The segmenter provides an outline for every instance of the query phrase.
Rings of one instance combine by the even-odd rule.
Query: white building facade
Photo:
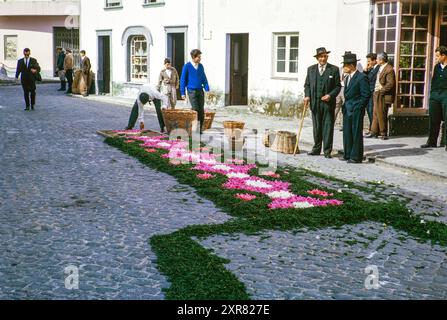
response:
[[[447,3],[443,0],[277,0],[117,0],[93,1],[81,0],[81,47],[87,51],[98,74],[98,91],[119,95],[132,95],[142,82],[156,83],[165,57],[170,57],[180,74],[182,65],[189,60],[189,51],[199,47],[203,52],[203,63],[207,73],[215,102],[219,105],[249,105],[267,112],[291,116],[296,115],[302,96],[307,67],[317,62],[313,56],[317,47],[324,47],[332,51],[329,62],[339,66],[345,51],[353,51],[366,64],[366,55],[370,52],[386,51],[392,57],[398,77],[397,96],[393,109],[393,118],[403,119],[402,128],[410,128],[408,134],[417,134],[416,127],[421,123],[426,124],[430,79],[433,66],[434,49],[439,45],[447,43]],[[423,127],[417,130],[425,133],[427,129]]]
[[[192,0],[164,0],[151,1],[147,0],[97,1],[81,0],[81,46],[87,53],[92,63],[93,69],[97,74],[99,93],[128,96],[133,95],[141,84],[147,82],[156,83],[166,57],[170,57],[173,61],[173,65],[179,69],[188,61],[188,49],[200,46],[198,35],[199,23],[200,2]]]

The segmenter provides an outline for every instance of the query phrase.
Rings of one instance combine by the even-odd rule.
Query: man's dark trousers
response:
[[[72,69],[68,69],[67,71],[66,69],[66,77],[68,85],[68,88],[67,93],[72,93],[73,76],[73,71]]]
[[[26,107],[29,108],[30,106],[34,107],[36,100],[36,87],[35,83],[26,83],[22,82],[22,87],[24,92],[24,96]]]
[[[161,100],[157,99],[154,99],[153,102],[154,103],[161,132],[162,131],[164,131],[164,127],[165,127],[162,110],[162,104]],[[128,129],[131,129],[135,127],[136,122],[138,119],[139,112],[138,101],[135,101],[134,105],[131,112],[130,119],[129,117]]]
[[[438,142],[439,134],[441,130],[441,121],[447,122],[447,93],[443,90],[437,90],[431,92],[429,103],[429,135],[428,144],[432,146],[437,146]],[[446,145],[447,141],[444,127],[443,137],[443,141]]]
[[[368,104],[367,109],[366,109],[369,121],[369,131],[371,131],[372,122],[373,122],[374,104],[374,95],[372,94],[369,100]]]
[[[320,154],[322,146],[325,155],[329,155],[332,153],[333,145],[334,128],[335,110],[332,106],[322,101],[320,101],[316,106],[312,107],[313,132],[314,136],[314,142],[315,144],[312,152]]]
[[[364,149],[363,132],[364,121],[365,111],[365,107],[360,109],[355,109],[351,115],[349,115],[344,108],[343,112],[344,118],[343,126],[344,156],[345,160],[352,160],[358,162],[362,162],[363,160]]]
[[[198,115],[198,119],[200,126],[200,132],[202,132],[202,130],[205,118],[205,113],[204,108],[205,102],[205,98],[203,89],[198,89],[200,90],[188,90],[188,94],[192,109],[192,110],[196,111]]]

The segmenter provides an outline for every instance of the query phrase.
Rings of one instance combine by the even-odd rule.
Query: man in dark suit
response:
[[[421,146],[421,148],[436,148],[438,145],[438,140],[442,121],[447,122],[447,47],[441,46],[436,49],[436,61],[437,63],[434,69],[431,86],[429,105],[429,137],[427,143]],[[442,137],[444,147],[447,143],[447,140],[444,125],[444,131]],[[447,151],[447,146],[445,150]]]
[[[18,60],[15,78],[18,79],[19,75],[21,75],[21,82],[24,93],[24,97],[26,105],[25,111],[29,111],[31,106],[31,110],[34,110],[35,106],[36,98],[36,81],[42,81],[40,74],[41,69],[36,59],[31,57],[30,56],[30,49],[26,48],[24,51],[24,58]]]
[[[314,143],[313,150],[307,154],[314,156],[320,155],[322,147],[326,158],[332,158],[333,142],[336,101],[336,99],[341,90],[340,73],[339,68],[327,62],[330,52],[323,48],[318,48],[315,57],[319,63],[310,67],[309,66],[305,83],[305,91],[304,106],[306,109],[309,105],[312,112]]]
[[[343,126],[343,133],[344,155],[343,160],[345,160],[349,163],[362,163],[364,150],[363,137],[363,128],[365,109],[370,98],[371,92],[367,76],[357,70],[357,62],[358,62],[356,54],[349,53],[344,56],[343,66],[343,71],[347,75],[345,79],[344,91],[345,103],[343,107],[343,113],[344,117]]]
[[[368,78],[370,87],[370,92],[371,94],[367,108],[367,112],[369,121],[369,131],[367,135],[371,135],[371,128],[373,121],[374,101],[373,97],[374,95],[375,87],[377,80],[377,76],[380,70],[380,66],[377,61],[377,53],[370,53],[366,56],[367,60],[367,69],[365,72]]]

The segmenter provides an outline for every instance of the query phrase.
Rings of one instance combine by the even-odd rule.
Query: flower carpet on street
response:
[[[128,138],[124,143],[131,143],[138,142],[142,148],[150,148],[145,150],[150,153],[155,153],[156,149],[168,151],[160,156],[165,159],[169,159],[171,163],[177,165],[181,162],[197,164],[191,169],[204,172],[196,177],[202,180],[209,180],[216,177],[211,173],[223,175],[228,178],[227,182],[222,187],[226,189],[253,192],[269,197],[273,200],[268,206],[271,209],[306,209],[315,207],[338,206],[343,205],[343,201],[335,199],[324,199],[308,196],[295,195],[290,190],[290,183],[279,180],[269,180],[253,175],[249,174],[251,170],[258,167],[254,164],[244,164],[244,160],[240,159],[231,159],[226,163],[220,162],[216,159],[221,155],[215,155],[206,153],[209,149],[205,148],[201,148],[197,151],[190,151],[188,142],[177,140],[171,141],[164,136],[138,136]],[[308,192],[309,195],[326,198],[334,195],[324,191],[316,189]],[[256,199],[256,196],[247,194],[243,195],[239,194],[235,198],[245,201],[250,201]],[[277,179],[281,176],[273,172],[266,172],[261,175]]]
[[[169,279],[170,287],[163,290],[167,299],[188,300],[214,299],[219,300],[246,300],[251,298],[244,284],[224,266],[229,262],[201,246],[200,241],[214,236],[243,234],[254,235],[272,230],[279,231],[294,231],[336,228],[368,222],[377,222],[385,228],[395,228],[422,242],[427,241],[447,247],[447,226],[441,222],[423,220],[406,207],[406,203],[398,199],[378,201],[360,197],[355,191],[370,195],[376,195],[376,186],[372,185],[361,186],[355,183],[338,179],[298,167],[278,167],[275,172],[262,170],[262,165],[247,163],[246,159],[224,159],[222,150],[213,150],[208,146],[190,147],[192,141],[170,140],[165,136],[154,133],[145,136],[136,131],[115,131],[106,138],[106,143],[137,159],[143,164],[155,170],[174,176],[180,184],[188,185],[194,188],[198,196],[213,202],[215,206],[227,214],[231,218],[223,224],[188,226],[173,233],[153,236],[149,241],[152,249],[157,257],[157,268]]]

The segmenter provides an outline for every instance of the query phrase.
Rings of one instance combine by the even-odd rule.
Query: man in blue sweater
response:
[[[202,133],[205,115],[204,107],[205,103],[205,97],[204,90],[209,93],[209,86],[203,65],[201,63],[201,51],[197,49],[191,51],[192,62],[185,64],[183,68],[180,83],[180,89],[183,101],[186,99],[186,91],[187,89],[189,99],[193,110],[197,112],[200,126],[200,133]]]

